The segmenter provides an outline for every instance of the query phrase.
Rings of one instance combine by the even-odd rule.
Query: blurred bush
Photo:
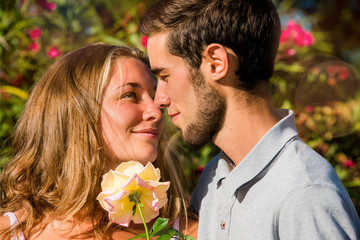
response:
[[[280,46],[276,62],[274,76],[271,80],[275,106],[293,109],[296,115],[296,122],[301,138],[322,155],[332,164],[349,192],[359,213],[360,207],[360,84],[359,78],[360,62],[360,28],[356,27],[360,17],[360,3],[354,0],[332,1],[318,0],[294,1],[276,1],[283,25]],[[136,46],[146,52],[146,39],[136,31],[141,14],[156,0],[143,1],[139,0],[81,0],[77,1],[61,0],[3,0],[0,4],[0,131],[0,168],[8,161],[6,154],[9,150],[8,140],[23,108],[31,87],[46,69],[57,57],[91,42],[103,41]],[[188,182],[187,192],[191,193],[205,165],[220,150],[210,143],[198,149],[192,149],[184,143],[178,130],[171,128],[174,135],[172,141],[178,145]]]

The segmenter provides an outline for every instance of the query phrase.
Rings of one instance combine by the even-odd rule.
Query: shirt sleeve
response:
[[[278,235],[278,239],[310,239],[314,240],[321,239],[360,239],[360,222],[355,209],[352,204],[350,198],[343,192],[332,187],[319,185],[309,185],[298,188],[291,192],[283,202],[278,212],[276,224],[276,228]]]

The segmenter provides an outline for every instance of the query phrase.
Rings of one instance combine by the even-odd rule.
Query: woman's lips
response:
[[[158,137],[158,133],[157,129],[147,128],[149,129],[142,129],[133,131],[133,133],[146,137],[152,138],[156,138]]]

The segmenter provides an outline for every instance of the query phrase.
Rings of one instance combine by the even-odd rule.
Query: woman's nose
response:
[[[147,107],[143,113],[143,119],[146,121],[160,121],[162,118],[162,113],[160,109],[155,105],[153,100],[151,99],[148,104]]]

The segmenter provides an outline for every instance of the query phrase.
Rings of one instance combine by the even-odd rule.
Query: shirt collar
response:
[[[233,194],[239,187],[255,178],[276,156],[282,149],[288,141],[298,134],[296,129],[294,115],[293,111],[284,109],[276,109],[276,111],[281,120],[270,129],[260,140],[241,162],[232,170],[231,163],[229,166],[229,162],[233,163],[226,155],[225,153],[222,153],[219,160],[219,165],[217,171],[217,175],[219,172],[218,185],[224,185],[225,191]],[[227,168],[223,165],[227,163]]]
[[[235,165],[231,159],[222,151],[221,151],[219,155],[219,159],[218,159],[215,177],[215,181],[216,181],[218,188],[221,184],[221,181],[229,175],[231,171],[235,168]]]

